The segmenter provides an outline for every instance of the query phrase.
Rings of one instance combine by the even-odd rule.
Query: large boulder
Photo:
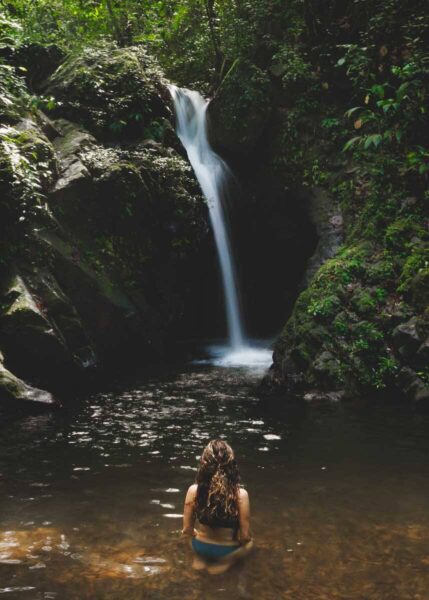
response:
[[[393,341],[400,354],[405,357],[415,354],[421,345],[423,340],[419,336],[417,329],[417,317],[413,317],[413,318],[398,325],[393,332]]]
[[[160,69],[155,61],[142,46],[120,48],[105,43],[97,47],[80,49],[66,58],[49,80],[46,92],[54,96],[57,104],[57,111],[89,128],[92,133],[110,139],[134,139],[144,136],[146,131],[158,124],[160,118],[169,116],[167,105],[169,97]]]

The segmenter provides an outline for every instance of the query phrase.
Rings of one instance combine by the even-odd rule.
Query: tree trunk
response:
[[[223,54],[221,50],[216,30],[216,16],[214,4],[216,0],[206,0],[205,4],[209,27],[215,58],[215,69],[217,76],[219,76],[222,68],[223,62]]]
[[[124,46],[124,41],[119,22],[115,13],[114,7],[112,1],[113,0],[106,0],[106,4],[114,34],[116,40],[120,46]]]

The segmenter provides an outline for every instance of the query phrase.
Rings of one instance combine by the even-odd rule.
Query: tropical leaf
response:
[[[348,150],[354,146],[354,145],[362,140],[362,137],[360,136],[356,136],[347,141],[348,142],[344,145],[343,150],[344,152]]]

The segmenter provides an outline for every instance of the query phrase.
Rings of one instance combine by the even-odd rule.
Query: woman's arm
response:
[[[250,529],[250,503],[248,494],[246,490],[240,487],[239,494],[238,502],[239,508],[239,526],[240,528],[239,533],[240,543],[245,544],[251,541],[252,537]]]
[[[197,485],[193,483],[189,488],[186,495],[184,507],[183,521],[183,525],[182,534],[194,536],[195,534],[194,526],[195,522],[195,501],[197,490]]]

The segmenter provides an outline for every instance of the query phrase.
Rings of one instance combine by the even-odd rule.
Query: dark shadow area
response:
[[[318,238],[309,214],[309,193],[305,190],[284,190],[278,182],[270,181],[264,172],[259,172],[256,165],[229,159],[236,178],[232,183],[230,194],[225,207],[239,283],[243,317],[247,335],[257,338],[266,338],[277,335],[289,317],[296,299],[301,289],[307,263],[316,248]],[[226,324],[222,284],[213,237],[209,237],[208,243],[195,262],[196,285],[194,298],[187,308],[182,338],[221,338],[226,336]]]

